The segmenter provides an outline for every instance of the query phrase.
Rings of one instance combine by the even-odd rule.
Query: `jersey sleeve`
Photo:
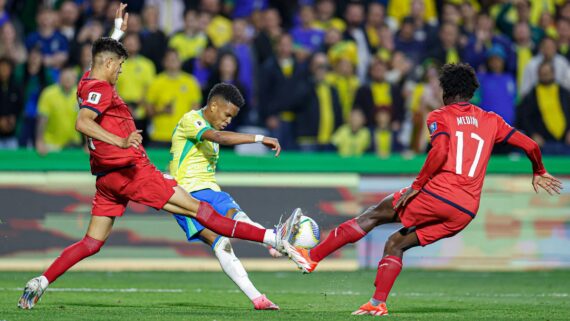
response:
[[[80,93],[80,108],[86,108],[91,110],[95,112],[100,115],[106,111],[111,105],[113,93],[111,86],[109,84],[102,82],[97,82],[97,83],[84,89]]]
[[[38,113],[43,116],[48,117],[51,111],[51,105],[49,97],[49,87],[41,92],[38,102]]]
[[[187,113],[184,117],[181,123],[181,127],[182,131],[187,139],[194,140],[201,143],[203,134],[205,131],[214,129],[208,124],[207,124],[205,120],[196,113]]]
[[[507,143],[510,137],[515,133],[516,129],[514,128],[504,121],[504,119],[496,113],[491,112],[488,114],[492,115],[497,123],[497,129],[495,139],[495,143]]]
[[[436,110],[428,113],[427,124],[430,133],[431,141],[437,138],[438,136],[443,135],[450,136],[449,131],[449,127],[444,118],[440,110]]]

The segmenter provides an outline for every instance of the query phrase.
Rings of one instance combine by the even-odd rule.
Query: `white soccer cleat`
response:
[[[288,241],[284,240],[283,242],[284,252],[297,266],[305,274],[311,273],[315,269],[317,264],[309,261],[303,254],[299,249],[290,244]]]
[[[41,275],[40,277],[36,277],[27,282],[26,287],[25,285],[24,291],[18,303],[18,307],[22,309],[32,309],[39,300],[47,288],[48,284],[47,279]]]
[[[279,223],[276,227],[276,244],[275,249],[281,253],[286,254],[284,250],[283,243],[284,241],[291,242],[294,234],[299,230],[300,219],[303,214],[300,208],[296,208],[293,212],[285,222],[281,223],[281,218]]]

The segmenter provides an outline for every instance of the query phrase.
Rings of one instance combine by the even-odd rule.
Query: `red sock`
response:
[[[53,282],[61,275],[78,262],[98,252],[103,245],[105,241],[100,241],[92,238],[86,235],[81,241],[75,243],[64,249],[60,255],[48,268],[43,274],[48,279],[49,283]]]
[[[343,223],[329,233],[328,237],[322,242],[312,249],[310,251],[310,258],[314,261],[320,261],[341,247],[349,243],[353,243],[359,240],[367,234],[358,224],[355,218]]]
[[[233,238],[237,238],[262,243],[265,235],[265,229],[261,229],[244,222],[239,222],[228,218],[216,212],[211,205],[205,202],[200,202],[196,218],[200,223],[209,229],[220,235]]]
[[[379,262],[377,274],[374,284],[376,288],[373,298],[379,301],[386,302],[386,300],[392,287],[402,268],[402,259],[398,257],[394,256],[386,256]]]

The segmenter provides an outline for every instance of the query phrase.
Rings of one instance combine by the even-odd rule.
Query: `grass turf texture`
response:
[[[0,272],[0,320],[249,320],[327,320],[367,319],[371,316],[350,316],[351,312],[368,300],[372,293],[375,271],[343,272],[316,272],[310,275],[290,272],[251,272],[250,277],[260,290],[281,307],[282,311],[254,311],[252,305],[224,274],[215,272],[72,272],[64,275],[47,292],[34,309],[25,311],[15,308],[25,282],[37,273]],[[397,281],[388,302],[390,317],[403,320],[570,320],[570,270],[543,272],[459,272],[404,270]],[[151,292],[160,289],[174,292]]]

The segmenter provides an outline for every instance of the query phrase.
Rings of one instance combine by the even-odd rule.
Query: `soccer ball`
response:
[[[292,242],[294,246],[301,247],[307,249],[311,249],[319,243],[320,239],[320,230],[318,225],[314,220],[307,216],[301,216],[300,220],[299,229],[293,236]]]

